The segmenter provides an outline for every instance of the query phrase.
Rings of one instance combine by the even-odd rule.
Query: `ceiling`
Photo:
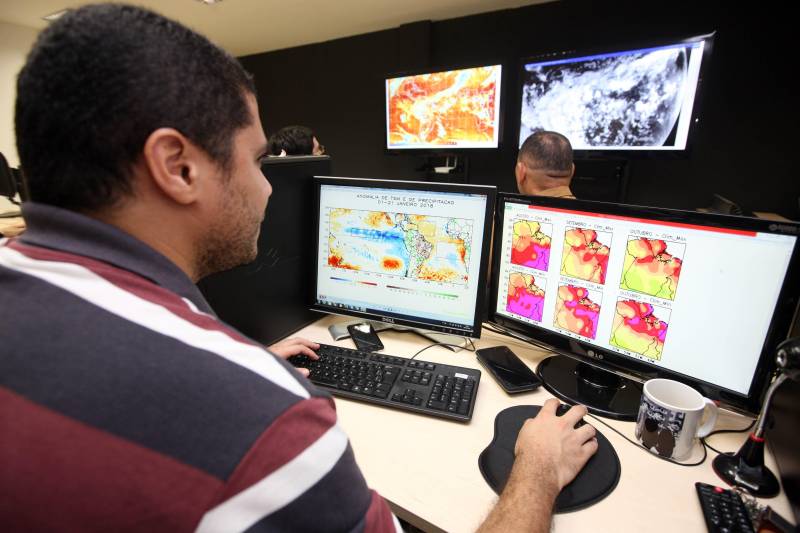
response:
[[[132,2],[152,9],[194,28],[236,56],[286,48],[397,27],[402,24],[423,20],[439,20],[545,2],[550,0],[262,0],[224,0],[214,5],[207,5],[199,0],[133,0]],[[37,29],[45,27],[47,23],[42,17],[60,10],[95,2],[84,0],[0,0],[0,21]]]

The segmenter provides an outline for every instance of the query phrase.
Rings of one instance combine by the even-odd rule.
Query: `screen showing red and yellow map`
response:
[[[495,65],[386,79],[387,149],[462,148],[494,148],[498,146],[501,75],[501,65]]]
[[[547,200],[543,198],[500,195],[493,267],[494,313],[500,324],[517,330],[525,336],[552,345],[559,351],[607,360],[622,368],[629,363],[650,365],[657,371],[662,368],[747,395],[776,314],[798,237],[704,224],[678,212],[574,200]]]

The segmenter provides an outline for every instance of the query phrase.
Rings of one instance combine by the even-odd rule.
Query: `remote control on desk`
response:
[[[719,487],[704,483],[698,482],[695,484],[703,513],[709,533],[731,533],[735,532],[754,533],[753,525],[746,508],[739,495],[732,490]]]

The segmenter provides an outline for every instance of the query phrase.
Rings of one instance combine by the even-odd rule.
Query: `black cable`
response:
[[[433,343],[423,348],[414,354],[410,359],[414,359],[418,355],[424,351],[430,348],[437,346],[444,346],[462,349],[467,351],[474,352],[475,348],[474,343],[472,344],[473,348],[471,349],[467,348],[463,346],[454,344],[446,343],[442,343],[436,342],[438,343]]]
[[[589,413],[588,416],[601,423],[619,435],[624,439],[643,451],[654,457],[671,463],[677,465],[687,467],[692,467],[702,465],[707,459],[707,453],[706,446],[701,441],[703,452],[703,457],[698,462],[692,463],[683,463],[669,458],[654,454],[642,446],[637,442],[632,440],[618,430],[599,418]]]
[[[705,441],[705,438],[700,438],[701,441],[704,446],[713,451],[719,455],[732,455],[732,453],[730,452],[723,452],[715,448],[709,444]]]
[[[714,430],[704,437],[706,439],[712,436],[717,434],[728,433],[741,433],[749,431],[755,423],[755,418],[749,425],[744,428],[740,429],[724,429]]]
[[[755,418],[749,425],[744,428],[740,429],[722,429],[713,431],[704,437],[700,439],[701,441],[706,447],[720,455],[733,455],[734,452],[723,452],[719,450],[708,444],[707,439],[712,436],[717,434],[728,433],[741,433],[749,431],[755,423]]]

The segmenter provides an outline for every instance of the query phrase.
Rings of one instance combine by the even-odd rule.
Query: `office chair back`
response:
[[[14,198],[17,193],[16,181],[11,169],[8,164],[6,159],[1,152],[0,155],[0,196],[5,196],[9,198]]]

